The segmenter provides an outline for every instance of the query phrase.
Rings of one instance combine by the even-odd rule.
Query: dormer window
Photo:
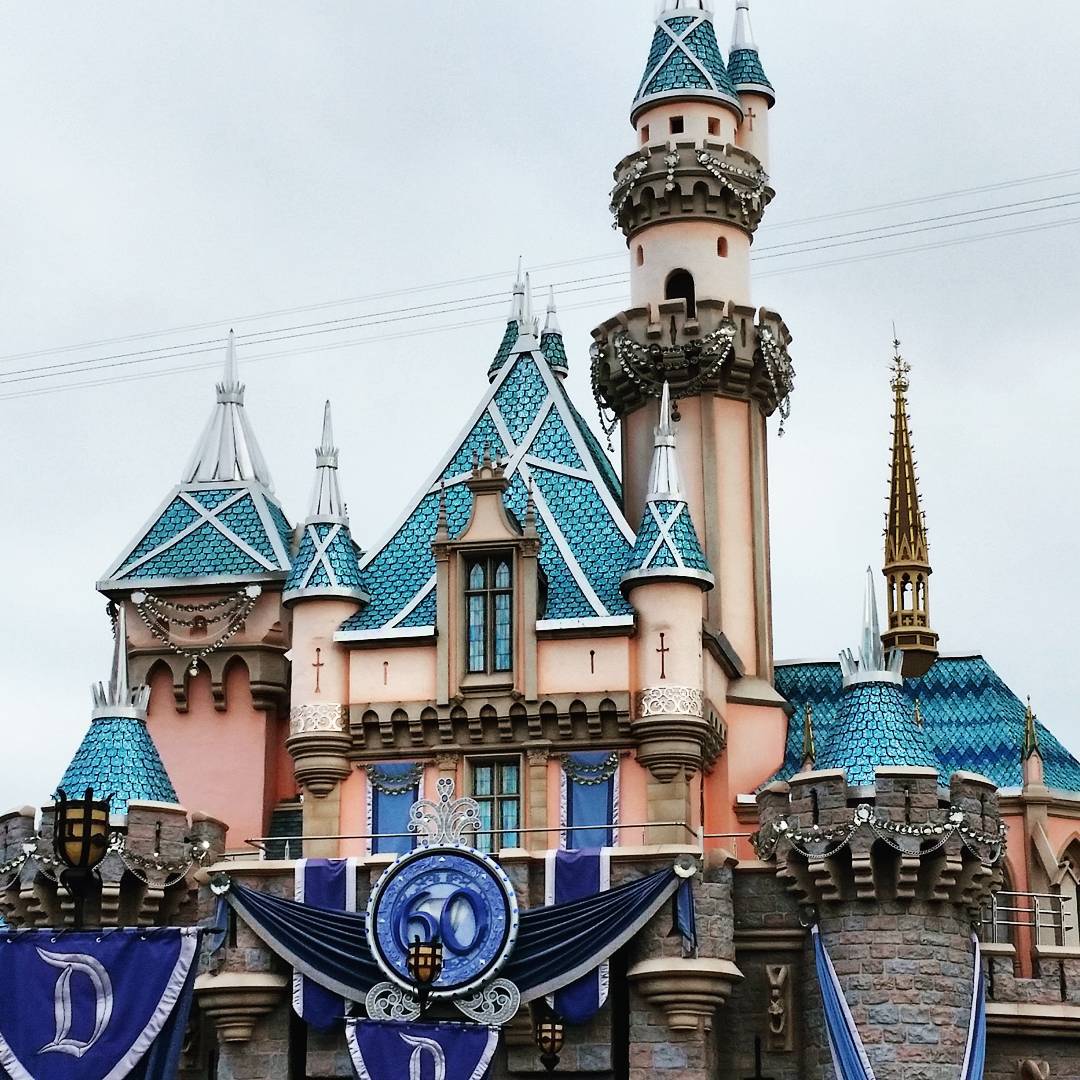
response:
[[[467,670],[469,674],[491,674],[511,671],[513,652],[513,589],[512,554],[505,552],[467,559],[466,568],[466,614]]]

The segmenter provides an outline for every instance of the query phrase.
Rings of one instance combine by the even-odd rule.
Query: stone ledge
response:
[[[1037,959],[1054,961],[1061,960],[1080,960],[1080,946],[1063,946],[1033,945],[1033,954]]]
[[[219,974],[201,974],[197,976],[194,988],[199,1007],[214,1023],[222,1042],[248,1042],[252,1037],[256,1021],[273,1010],[283,996],[289,981],[286,976],[266,973],[239,973],[228,972]]]
[[[1064,1004],[1037,1004],[989,1002],[987,1006],[987,1023],[989,1034],[996,1036],[1016,1036],[1029,1037],[1034,1035],[1080,1039],[1080,1006]]]
[[[628,978],[638,986],[646,1000],[664,1011],[672,1031],[711,1031],[715,1011],[725,1003],[735,983],[743,979],[742,973],[732,961],[702,958],[658,958],[639,962],[628,970]]]
[[[981,943],[981,950],[984,956],[992,958],[1006,958],[1013,959],[1016,955],[1016,951],[1015,946],[1009,943]]]
[[[760,929],[734,930],[734,943],[737,954],[741,952],[802,952],[806,945],[807,931],[801,929],[779,928],[764,928]]]

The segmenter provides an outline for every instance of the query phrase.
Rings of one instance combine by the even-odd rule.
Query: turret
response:
[[[511,356],[522,351],[536,350],[538,344],[539,328],[538,321],[533,314],[531,279],[529,274],[523,272],[522,263],[519,258],[518,272],[514,283],[508,320],[502,341],[488,370],[488,379],[493,381]]]
[[[334,632],[370,599],[362,585],[359,567],[360,552],[352,540],[348,515],[339,484],[339,452],[334,442],[330,401],[325,402],[321,442],[315,452],[316,468],[310,505],[283,595],[283,604],[292,609],[292,640],[293,670],[288,748],[293,758],[296,781],[312,798],[304,801],[304,826],[306,834],[334,834],[339,827],[338,785],[349,775],[348,692],[348,664],[346,651],[334,642]],[[323,854],[318,841],[308,845],[308,854]],[[337,854],[334,845],[328,845],[324,854]]]
[[[929,560],[926,524],[920,504],[907,406],[910,367],[900,355],[900,341],[896,340],[891,384],[894,394],[892,457],[883,573],[887,581],[888,601],[888,627],[883,639],[887,648],[901,650],[903,654],[903,675],[916,678],[926,673],[938,655],[938,635],[931,629],[929,596],[931,568]]]
[[[737,134],[738,145],[748,150],[768,169],[769,154],[768,131],[769,111],[775,103],[775,92],[765,73],[751,25],[750,0],[737,0],[735,21],[728,67],[729,76],[738,93],[743,106],[743,118]]]
[[[540,340],[540,348],[552,369],[560,378],[565,379],[568,374],[568,362],[563,335],[556,308],[554,288],[550,288],[549,301],[545,323]]]

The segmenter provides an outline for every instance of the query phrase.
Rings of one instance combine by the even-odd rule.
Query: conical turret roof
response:
[[[94,706],[91,725],[58,785],[70,798],[81,797],[89,787],[98,798],[112,795],[111,812],[115,815],[126,815],[130,801],[148,801],[178,804],[178,797],[146,725],[149,690],[146,686],[129,687],[127,656],[126,613],[121,603],[116,620],[113,663],[108,685],[98,683],[93,689]]]
[[[775,103],[775,92],[764,71],[750,21],[750,0],[737,0],[735,23],[728,65],[728,73],[732,83],[739,92],[758,93],[768,98],[770,104]]]
[[[562,378],[566,377],[568,373],[568,362],[562,330],[558,318],[555,299],[554,288],[549,290],[549,302],[545,324],[540,339],[540,349],[554,372]]]

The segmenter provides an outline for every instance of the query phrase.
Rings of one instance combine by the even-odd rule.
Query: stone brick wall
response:
[[[1011,1037],[990,1037],[984,1080],[1034,1080],[1045,1076],[1045,1080],[1076,1080],[1080,1075],[1080,1041],[1073,1039],[1052,1038],[1035,1040]],[[1034,1061],[1038,1070],[1022,1075],[1020,1071],[1020,1063]],[[1045,1073],[1038,1066],[1049,1065],[1049,1072]]]

